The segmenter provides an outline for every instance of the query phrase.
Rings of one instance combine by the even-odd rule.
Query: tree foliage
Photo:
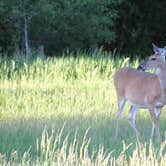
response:
[[[160,0],[153,0],[155,1],[149,0],[144,1],[134,0],[136,1],[130,0],[128,0],[121,4],[121,5],[119,9],[120,15],[116,25],[116,32],[118,37],[116,43],[116,47],[123,50],[124,51],[129,52],[133,52],[133,50],[146,55],[147,54],[152,51],[151,46],[152,42],[159,44],[163,47],[166,43],[165,39],[166,37],[166,18],[165,20],[166,12],[166,1]]]
[[[118,51],[123,52],[141,52],[148,53],[150,48],[151,42],[154,42],[163,45],[164,43],[166,31],[165,27],[166,23],[165,17],[166,13],[165,6],[166,8],[166,2],[161,0],[159,1],[155,0],[155,1],[148,0],[144,1],[134,0],[136,1],[128,0],[83,0],[85,1],[77,0],[58,0],[54,1],[50,0],[0,0],[0,49],[1,53],[13,53],[18,46],[21,51],[25,53],[26,41],[27,41],[29,47],[34,48],[40,45],[44,45],[47,55],[53,55],[65,50],[92,49],[102,46],[107,49],[112,49],[117,48]],[[27,39],[25,33],[25,23],[27,27]]]

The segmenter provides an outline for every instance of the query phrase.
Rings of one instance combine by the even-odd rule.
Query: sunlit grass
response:
[[[130,66],[137,67],[139,60],[131,62],[129,58],[120,58],[110,54],[100,52],[97,54],[91,54],[87,55],[81,52],[77,58],[73,54],[59,58],[36,59],[30,60],[14,58],[0,58],[0,138],[0,161],[1,165],[127,165],[163,165],[166,159],[165,152],[165,138],[164,134],[165,130],[165,112],[161,113],[160,127],[162,138],[161,144],[156,141],[150,142],[150,137],[151,123],[149,114],[147,110],[142,110],[138,113],[137,122],[142,138],[140,143],[136,143],[134,133],[126,119],[128,111],[128,105],[126,105],[121,122],[120,135],[118,139],[114,138],[117,108],[116,97],[112,76],[119,67]]]

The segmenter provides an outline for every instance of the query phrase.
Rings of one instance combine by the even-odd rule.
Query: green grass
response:
[[[93,54],[88,56],[82,52],[78,58],[71,55],[67,57],[28,60],[15,58],[10,59],[6,58],[0,58],[0,165],[94,165],[163,165],[166,163],[165,146],[165,126],[166,114],[163,109],[160,120],[160,129],[162,136],[162,142],[158,143],[156,140],[150,141],[151,122],[149,114],[147,110],[142,110],[138,113],[137,120],[137,124],[141,134],[141,142],[137,143],[132,129],[126,119],[129,107],[126,104],[121,123],[120,135],[118,139],[114,138],[117,109],[116,97],[112,77],[116,70],[121,67],[128,66],[136,67],[138,64],[138,60],[129,63],[129,58],[119,58],[114,55],[99,52],[97,55]]]

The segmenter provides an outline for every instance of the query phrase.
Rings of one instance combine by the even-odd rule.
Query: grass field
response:
[[[138,143],[135,138],[134,133],[126,118],[128,111],[128,105],[126,105],[121,122],[120,134],[118,139],[114,138],[117,109],[116,97],[112,77],[115,71],[119,68],[125,66],[131,66],[136,67],[138,64],[138,60],[130,62],[128,58],[119,58],[113,55],[100,52],[97,54],[92,54],[88,56],[86,54],[80,53],[79,57],[70,55],[61,58],[33,59],[34,60],[0,58],[0,165],[98,165],[131,165],[133,166],[146,165],[154,166],[166,164],[165,134],[166,126],[165,127],[166,114],[164,109],[160,119],[160,130],[162,137],[162,142],[160,143],[155,140],[150,141],[151,123],[149,114],[147,110],[140,110],[137,117],[137,124],[141,134],[141,141]]]

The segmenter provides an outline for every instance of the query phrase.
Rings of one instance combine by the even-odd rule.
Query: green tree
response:
[[[111,0],[83,0],[85,1],[77,0],[58,0],[54,2],[54,6],[56,11],[54,17],[53,28],[54,26],[54,33],[51,37],[56,36],[54,37],[56,44],[56,49],[61,51],[61,44],[63,47],[63,49],[68,48],[74,50],[81,49],[94,48],[105,43],[110,43],[116,39],[116,34],[113,28],[115,20],[118,16],[118,10],[115,8],[123,1]]]
[[[25,51],[26,56],[29,57],[30,55],[30,42],[29,44],[30,31],[33,26],[32,23],[34,19],[38,16],[41,16],[37,18],[42,20],[43,12],[46,14],[46,10],[44,6],[48,6],[46,5],[50,2],[46,0],[11,0],[13,1],[7,0],[2,0],[0,4],[0,14],[4,15],[5,20],[3,21],[9,24],[7,30],[9,33],[11,29],[12,31],[11,36],[13,43],[16,43],[14,47],[18,48],[21,44],[22,49],[26,50]],[[37,27],[35,27],[36,32],[37,30],[37,29],[40,25]],[[3,25],[5,25],[4,22]]]
[[[166,9],[166,1],[159,0],[153,0],[155,1],[149,0],[144,1],[134,0],[136,1],[130,0],[126,0],[120,5],[119,12],[119,18],[117,19],[116,26],[117,39],[114,46],[115,46],[121,51],[129,53],[129,52],[134,53],[138,52],[139,54],[146,55],[150,55],[148,54],[152,51],[151,44],[152,42],[157,43],[162,45],[165,44],[166,30],[165,25],[166,27],[166,21],[165,17],[166,13],[165,7]]]

